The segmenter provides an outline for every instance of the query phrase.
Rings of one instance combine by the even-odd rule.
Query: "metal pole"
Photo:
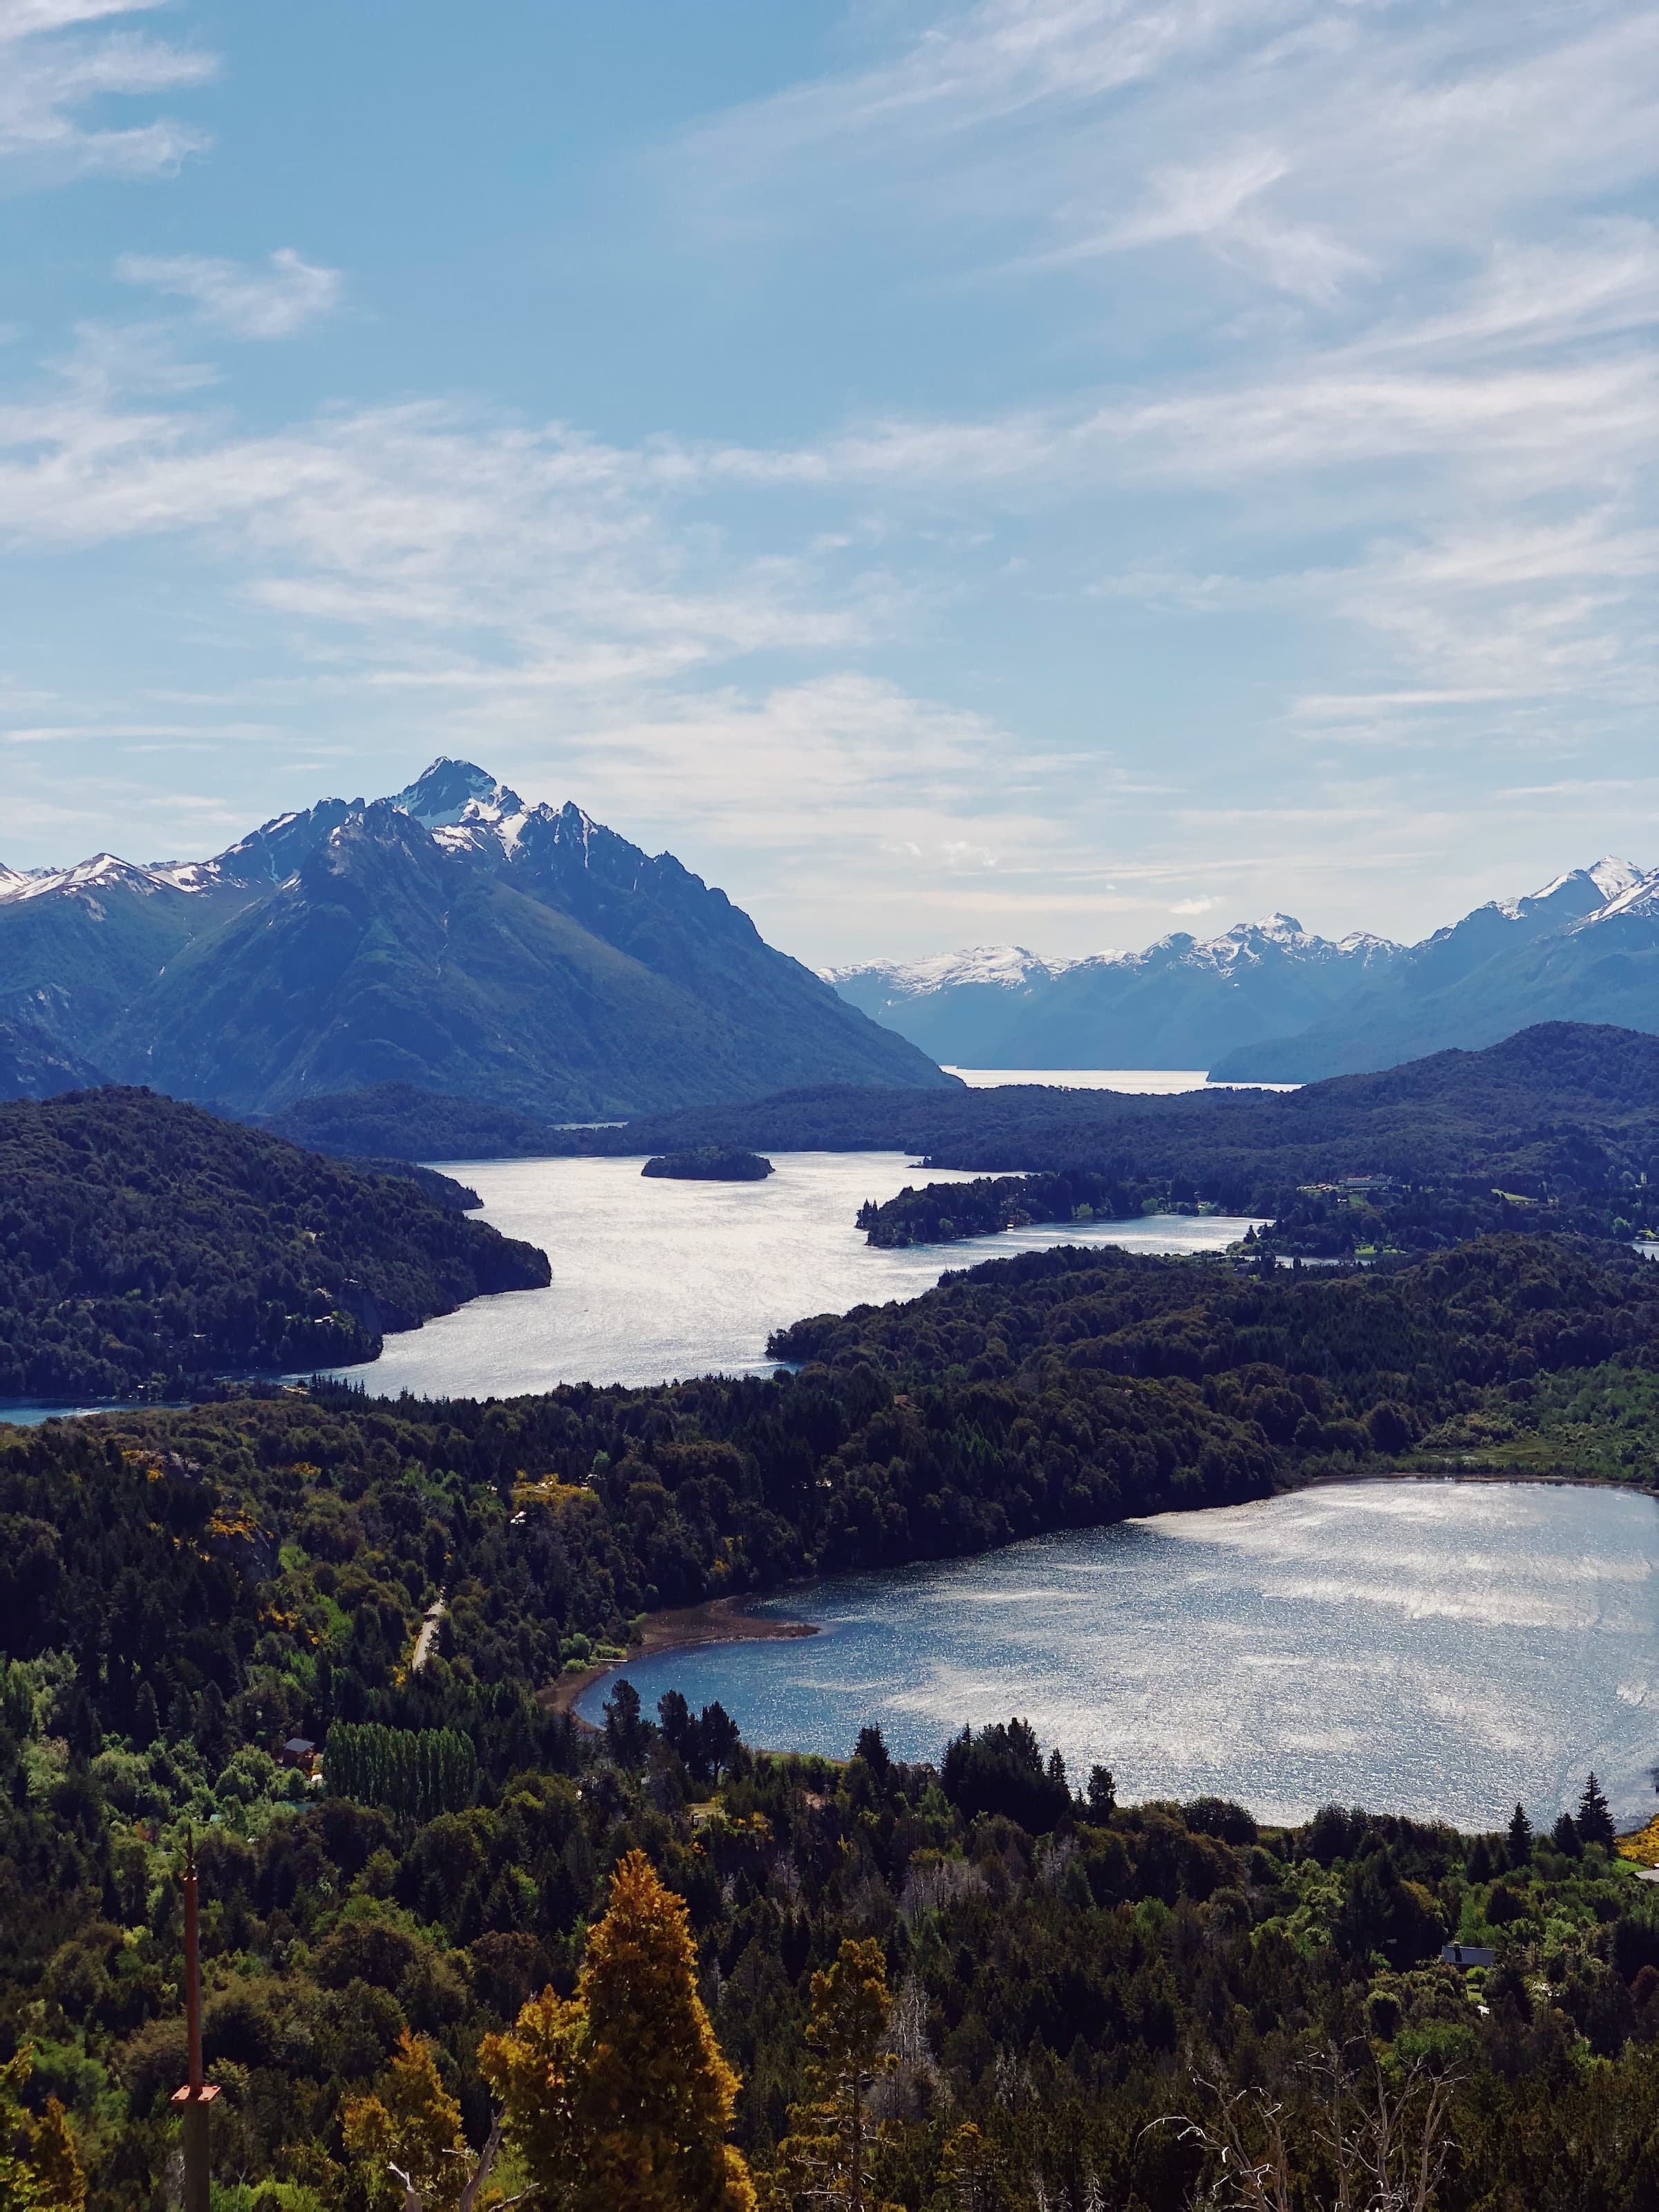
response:
[[[189,2080],[174,2095],[173,2102],[181,2108],[184,2179],[183,2212],[210,2212],[210,2110],[218,2089],[204,2082],[203,2070],[197,1874],[192,1833],[187,1832],[183,1885],[185,1902],[185,1989]]]

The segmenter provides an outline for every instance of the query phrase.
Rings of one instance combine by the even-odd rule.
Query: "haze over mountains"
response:
[[[570,805],[531,806],[473,764],[441,759],[402,793],[378,801],[332,799],[272,821],[209,861],[139,866],[106,853],[70,869],[0,874],[0,1096],[40,1096],[100,1080],[131,1081],[242,1113],[276,1112],[301,1098],[389,1083],[499,1103],[551,1120],[665,1109],[810,1083],[939,1085],[947,1080],[919,1050],[850,1007],[808,969],[765,944],[747,915],[665,853],[653,858]]]
[[[1534,895],[1488,903],[1411,947],[1361,932],[1334,942],[1307,931],[1280,913],[1204,940],[1178,932],[1138,952],[1110,951],[1074,961],[1045,962],[1020,946],[984,947],[911,963],[870,963],[825,971],[842,997],[948,1064],[1018,1069],[1194,1067],[1228,1081],[1296,1082],[1387,1067],[1450,1047],[1478,1049],[1536,1022],[1566,1019],[1659,1032],[1659,875],[1611,858],[1562,876]]]

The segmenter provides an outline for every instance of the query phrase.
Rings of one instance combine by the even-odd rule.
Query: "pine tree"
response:
[[[37,2177],[36,2203],[41,2212],[83,2212],[88,2186],[61,2101],[54,2094],[48,2097],[43,2116],[34,2129],[30,2158]]]
[[[945,2200],[953,2212],[990,2212],[999,2199],[995,2153],[975,2124],[968,2121],[953,2131],[944,2145],[940,2166],[940,2177]],[[1097,2202],[1098,2187],[1091,2180],[1090,2189]]]
[[[149,1681],[141,1681],[135,1702],[131,1734],[134,1743],[139,1750],[148,1749],[161,1734],[161,1722],[154,1688]]]
[[[39,2178],[29,2153],[32,2147],[33,2130],[28,2113],[21,2100],[21,2094],[33,2067],[33,2052],[26,2047],[0,2066],[0,2212],[35,2212],[40,2203]]]
[[[1508,1830],[1507,1843],[1507,1859],[1510,1870],[1516,1870],[1530,1863],[1534,1839],[1532,1826],[1522,1804],[1517,1803]]]
[[[1575,1823],[1580,1840],[1585,1844],[1599,1844],[1610,1848],[1614,1842],[1616,1832],[1607,1798],[1600,1788],[1595,1774],[1591,1771],[1581,1797]]]
[[[845,2212],[891,2212],[870,2193],[867,2170],[870,2151],[879,2137],[868,2111],[868,2093],[876,2080],[896,2063],[882,2047],[891,2009],[882,1946],[873,1939],[843,1939],[836,1963],[812,1976],[807,2039],[814,2054],[808,2070],[809,2100],[789,2110],[790,2132],[780,2145],[770,2198],[780,2209],[804,2203],[829,2203]]]
[[[83,2212],[88,2185],[60,2100],[49,2095],[42,2118],[35,2122],[21,2100],[21,2093],[33,2068],[33,2052],[27,2045],[0,2068],[0,2212]]]

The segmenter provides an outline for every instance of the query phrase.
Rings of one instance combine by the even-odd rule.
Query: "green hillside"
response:
[[[458,1212],[454,1189],[435,1197],[407,1176],[370,1174],[143,1091],[108,1089],[0,1105],[0,1398],[160,1395],[220,1370],[276,1371],[373,1359],[386,1331],[410,1328],[481,1292],[535,1286],[550,1279],[545,1257]]]

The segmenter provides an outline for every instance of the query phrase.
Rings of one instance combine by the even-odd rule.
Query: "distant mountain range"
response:
[[[1492,902],[1413,946],[1362,933],[1330,941],[1280,913],[1206,940],[1177,933],[1140,951],[1048,963],[1020,947],[983,947],[912,963],[872,963],[825,971],[844,999],[949,1065],[1024,1069],[1192,1067],[1227,1081],[1299,1082],[1388,1067],[1448,1048],[1480,1048],[1538,1022],[1567,1018],[1659,1033],[1659,875],[1609,858],[1518,899]]]
[[[723,1101],[803,1084],[945,1085],[925,1054],[853,1008],[808,969],[765,944],[747,915],[667,854],[651,857],[574,806],[530,805],[474,764],[441,758],[402,793],[375,802],[327,799],[306,811],[279,817],[209,861],[138,866],[106,853],[67,870],[0,871],[0,1097],[42,1095],[106,1080],[135,1083],[242,1114],[276,1114],[306,1099],[393,1084],[514,1109],[542,1123]]]

